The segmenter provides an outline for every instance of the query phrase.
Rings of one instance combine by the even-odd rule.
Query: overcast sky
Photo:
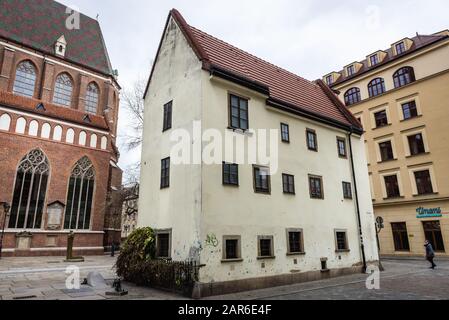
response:
[[[376,1],[352,0],[333,1],[327,0],[251,0],[172,0],[157,1],[149,0],[59,0],[64,4],[77,7],[83,13],[94,18],[98,15],[113,67],[119,70],[119,81],[123,88],[130,88],[138,78],[148,78],[151,62],[155,56],[169,10],[174,7],[179,10],[189,24],[253,54],[310,80],[314,80],[331,71],[339,70],[344,66],[380,49],[386,49],[394,42],[407,36],[412,37],[418,32],[422,34],[429,34],[449,28],[449,0],[418,0]],[[124,170],[130,164],[140,160],[140,152],[128,152],[122,147],[120,165]],[[125,111],[122,110],[119,122],[119,136],[128,131]]]

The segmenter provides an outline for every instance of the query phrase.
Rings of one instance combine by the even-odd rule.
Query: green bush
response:
[[[138,274],[146,261],[154,260],[156,253],[155,235],[153,229],[149,227],[137,229],[131,233],[121,247],[120,254],[117,259],[116,266],[117,275],[129,281],[138,282],[137,279],[140,278]]]

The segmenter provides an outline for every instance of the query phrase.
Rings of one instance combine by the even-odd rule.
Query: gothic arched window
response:
[[[94,114],[97,114],[97,110],[99,97],[99,90],[98,86],[94,83],[93,82],[88,85],[86,95],[86,112]]]
[[[78,161],[73,168],[69,182],[69,188],[67,198],[65,216],[64,229],[82,230],[86,230],[90,228],[91,212],[92,208],[95,179],[95,171],[91,161],[86,157],[84,157]]]
[[[69,107],[71,106],[72,98],[73,84],[71,79],[69,75],[65,73],[61,73],[56,79],[54,92],[53,103],[60,105]]]
[[[30,97],[34,97],[36,78],[36,70],[33,64],[29,61],[24,61],[17,66],[16,73],[13,90],[14,93],[23,96]]]
[[[46,194],[49,171],[49,163],[47,157],[40,149],[36,149],[29,152],[21,161],[17,170],[11,213],[9,223],[9,228],[16,229],[37,229],[41,228],[43,211]]]

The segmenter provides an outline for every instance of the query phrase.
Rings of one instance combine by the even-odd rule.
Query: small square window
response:
[[[270,194],[271,190],[269,169],[264,167],[255,166],[253,167],[254,183],[254,189],[256,193],[261,193]]]
[[[405,52],[406,50],[405,43],[403,42],[399,42],[401,43],[396,44],[395,49],[396,47],[396,54],[399,55]]]
[[[224,236],[223,239],[223,260],[237,260],[241,259],[241,237],[239,236]]]
[[[225,185],[229,185],[238,186],[239,184],[239,175],[238,166],[237,164],[233,164],[223,163],[223,174],[222,172],[223,180],[223,184]]]
[[[381,110],[383,111],[376,112],[374,115],[376,127],[377,128],[383,127],[388,125],[388,118],[386,110]]]
[[[313,199],[324,199],[323,186],[323,182],[322,177],[314,176],[309,176],[309,177],[310,197]]]
[[[295,194],[295,184],[294,177],[293,175],[283,174],[282,173],[283,187],[283,192],[286,194]]]
[[[415,101],[411,101],[403,104],[402,105],[403,116],[404,120],[406,120],[414,118],[418,116],[418,112],[417,108],[416,103]]]
[[[407,137],[409,143],[410,151],[410,155],[412,155],[412,156],[421,154],[426,153],[423,137],[422,133],[418,133]]]
[[[352,187],[351,183],[347,182],[343,182],[343,191],[344,199],[351,199],[353,198],[352,193]]]
[[[347,238],[347,232],[345,231],[336,230],[335,232],[336,244],[336,251],[339,252],[344,251],[348,251],[349,249]]]
[[[273,236],[259,236],[258,239],[258,257],[261,258],[273,258],[274,256],[273,240]]]
[[[289,125],[282,123],[281,124],[281,136],[282,142],[290,143],[289,129]]]
[[[338,152],[339,157],[346,158],[347,158],[346,141],[346,139],[342,138],[337,138],[337,142]]]
[[[300,254],[304,253],[303,240],[303,233],[301,229],[288,229],[287,232],[287,242],[288,246],[287,250],[287,254],[291,255],[296,254]]]
[[[311,129],[307,129],[306,134],[307,142],[307,146],[309,150],[314,151],[318,151],[317,135],[315,131]]]

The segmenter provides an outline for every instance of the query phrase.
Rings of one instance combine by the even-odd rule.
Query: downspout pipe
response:
[[[352,171],[352,176],[354,185],[355,197],[357,217],[358,218],[359,238],[360,245],[362,257],[363,266],[362,273],[366,273],[367,267],[364,242],[363,238],[363,234],[361,218],[360,207],[358,193],[357,181],[356,178],[354,160],[353,155],[352,140],[352,136],[354,132],[352,125],[351,128],[349,135],[349,142],[350,156]]]

